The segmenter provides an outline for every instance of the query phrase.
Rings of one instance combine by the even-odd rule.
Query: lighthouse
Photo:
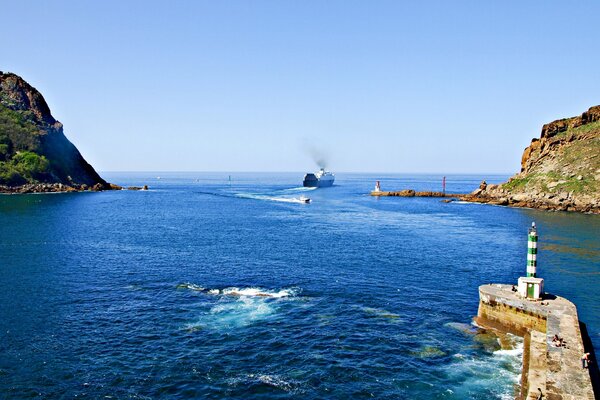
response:
[[[537,242],[538,238],[537,233],[537,229],[534,221],[531,227],[528,232],[528,242],[527,265],[527,277],[536,277],[537,261]]]
[[[533,300],[541,300],[543,292],[544,279],[537,277],[537,249],[538,237],[536,225],[534,221],[528,231],[528,236],[526,276],[518,278],[518,292],[521,297]]]

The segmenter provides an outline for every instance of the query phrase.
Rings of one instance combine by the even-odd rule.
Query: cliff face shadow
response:
[[[584,351],[590,353],[591,362],[589,364],[589,372],[591,380],[595,398],[600,399],[600,374],[598,366],[598,361],[595,353],[594,348],[588,333],[587,327],[584,323],[580,321],[579,325],[581,333],[584,346]]]

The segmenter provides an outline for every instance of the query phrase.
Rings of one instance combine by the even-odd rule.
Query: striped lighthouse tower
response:
[[[532,225],[528,232],[528,242],[527,265],[527,277],[536,277],[537,257],[537,247],[538,237],[535,222],[532,222]]]
[[[544,288],[544,279],[537,277],[537,248],[538,238],[536,225],[534,221],[528,231],[527,272],[525,277],[519,277],[518,282],[518,293],[521,297],[533,300],[540,300],[543,298]]]

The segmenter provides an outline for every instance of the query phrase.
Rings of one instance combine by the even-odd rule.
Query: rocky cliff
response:
[[[543,126],[540,138],[534,138],[529,146],[524,150],[521,162],[521,171],[501,185],[488,185],[483,182],[477,190],[464,198],[466,200],[506,205],[558,210],[600,213],[600,106],[594,106],[579,116],[557,120]]]
[[[111,185],[102,179],[91,165],[87,163],[75,146],[64,136],[62,124],[54,119],[46,102],[39,92],[16,74],[0,72],[0,192],[62,191],[91,189],[98,190],[110,189]]]

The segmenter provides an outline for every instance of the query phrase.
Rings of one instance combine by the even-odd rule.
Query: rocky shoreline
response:
[[[575,196],[569,192],[560,192],[556,193],[537,191],[522,193],[512,193],[508,190],[504,189],[501,185],[487,185],[484,180],[478,188],[470,194],[456,196],[461,200],[464,201],[514,207],[520,207],[531,208],[554,211],[568,211],[595,214],[600,214],[600,198],[592,196]]]
[[[371,196],[380,197],[433,197],[444,198],[443,202],[452,202],[455,198],[463,201],[487,204],[513,207],[532,208],[551,211],[565,211],[578,212],[592,214],[600,214],[600,198],[582,195],[576,196],[569,192],[559,192],[555,193],[549,192],[534,191],[529,193],[512,193],[501,185],[489,185],[483,180],[478,189],[469,194],[450,194],[441,192],[429,191],[423,191],[421,192],[410,189],[406,189],[398,191],[374,191],[370,193]]]
[[[138,187],[139,186],[131,186],[126,188],[110,183],[104,184],[98,183],[92,186],[73,184],[69,185],[60,183],[32,183],[18,186],[12,186],[0,185],[0,194],[28,194],[51,193],[87,192],[85,191],[96,192],[114,190],[148,190],[148,186],[146,185]]]

